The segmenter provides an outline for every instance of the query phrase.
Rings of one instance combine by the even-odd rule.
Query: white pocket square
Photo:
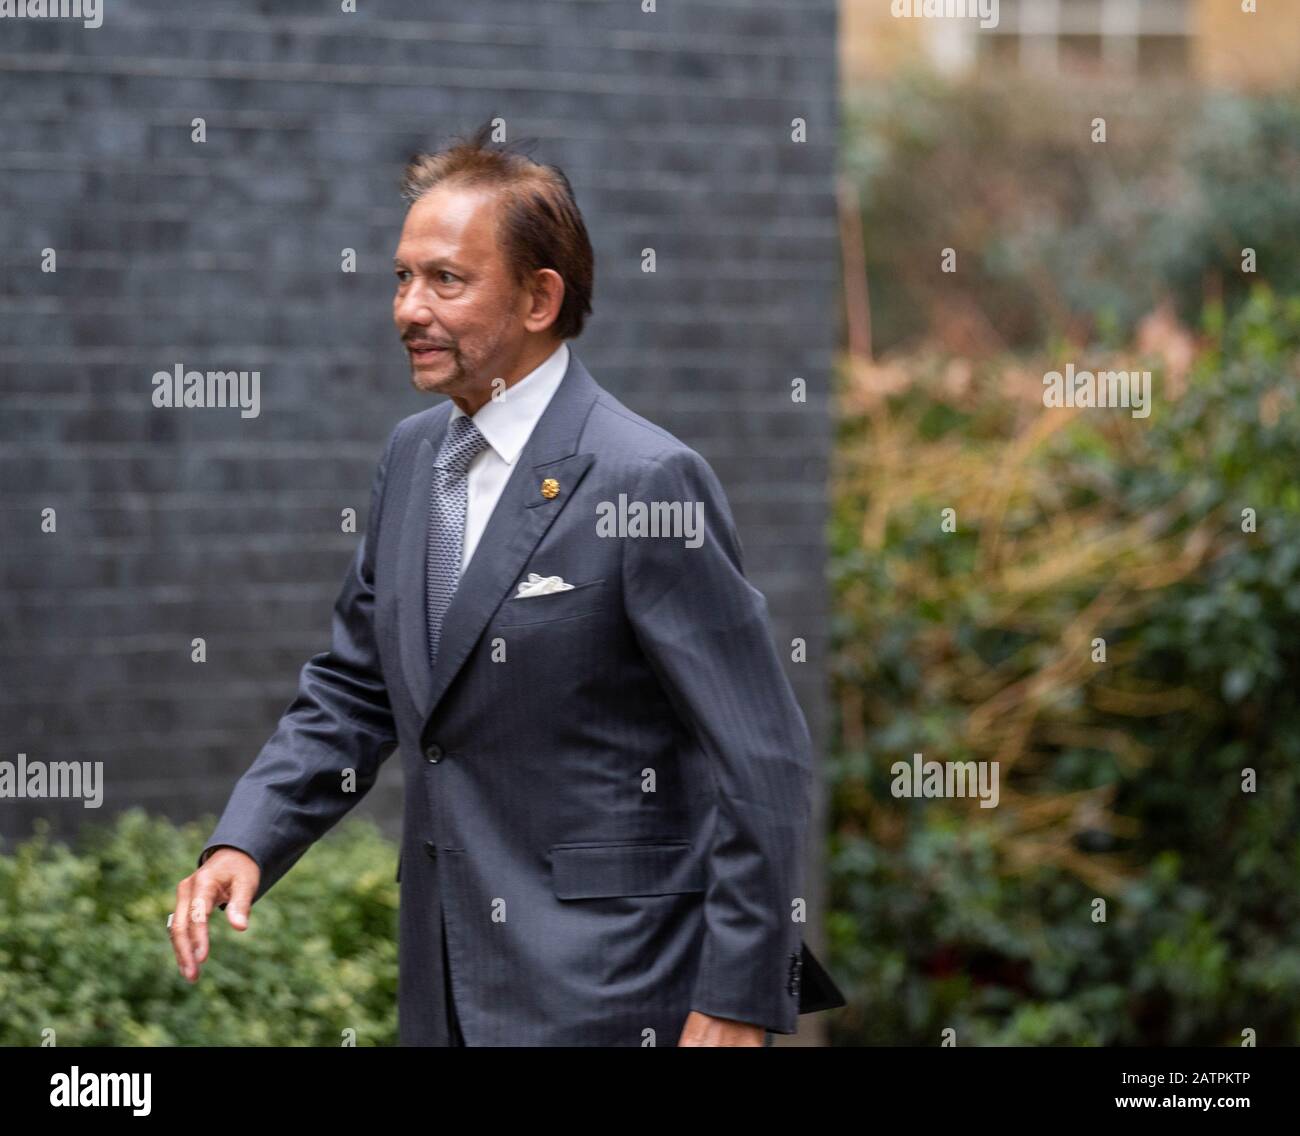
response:
[[[572,589],[573,585],[566,582],[558,575],[545,577],[530,572],[527,580],[519,584],[515,599],[547,594],[553,592]]]

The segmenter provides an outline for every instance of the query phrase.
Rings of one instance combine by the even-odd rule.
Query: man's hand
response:
[[[215,904],[227,903],[226,913],[231,926],[240,932],[248,928],[249,911],[260,880],[260,868],[250,856],[234,847],[224,846],[214,850],[197,870],[178,884],[175,909],[170,934],[180,973],[193,984],[199,978],[199,967],[207,958],[209,946],[207,920]]]
[[[727,1019],[714,1017],[692,1010],[688,1015],[677,1047],[699,1047],[764,1046],[764,1027]]]

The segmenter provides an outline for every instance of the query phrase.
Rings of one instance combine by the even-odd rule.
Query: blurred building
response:
[[[846,85],[884,78],[902,66],[926,60],[946,74],[997,73],[1012,69],[1047,74],[1094,76],[1110,81],[1168,79],[1247,88],[1282,88],[1295,86],[1300,72],[1300,9],[1292,0],[1257,0],[1255,13],[1242,11],[1242,0],[998,0],[995,26],[984,27],[972,16],[917,17],[894,14],[922,8],[922,0],[841,0],[841,71]],[[936,8],[961,9],[962,0],[937,0]],[[965,9],[979,9],[979,0],[966,0]]]

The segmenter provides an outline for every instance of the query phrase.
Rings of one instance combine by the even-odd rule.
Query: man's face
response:
[[[393,318],[412,363],[412,383],[420,391],[449,395],[478,405],[491,395],[493,377],[507,375],[524,348],[527,333],[523,323],[531,305],[527,293],[512,282],[496,239],[497,198],[490,191],[447,185],[435,187],[410,206],[395,255],[396,287]]]

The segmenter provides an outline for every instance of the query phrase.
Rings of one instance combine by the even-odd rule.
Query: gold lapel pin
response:
[[[551,478],[545,478],[541,484],[541,495],[548,500],[555,498],[558,494],[560,489],[558,480]]]

